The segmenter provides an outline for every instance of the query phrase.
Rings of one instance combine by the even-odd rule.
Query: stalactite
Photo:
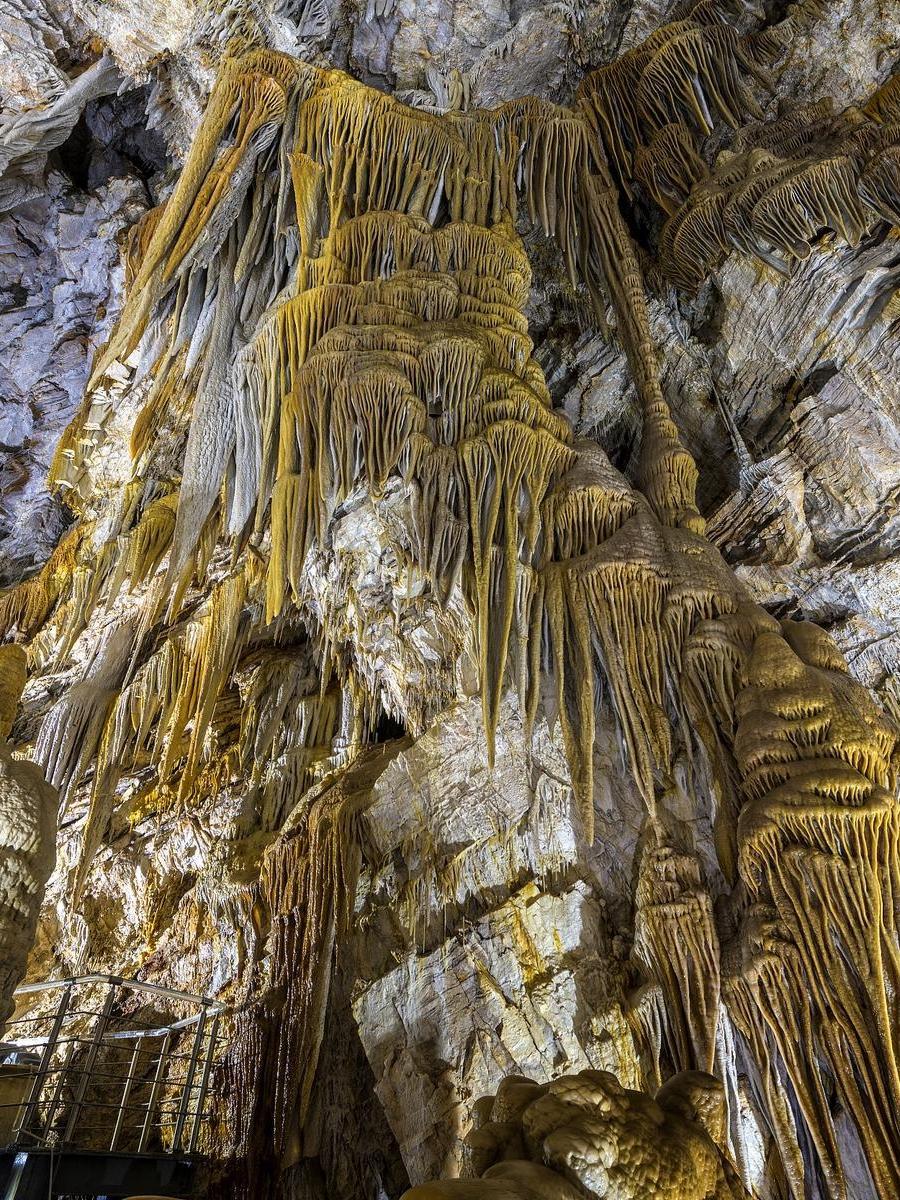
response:
[[[766,88],[772,83],[745,49],[741,35],[727,24],[689,28],[676,32],[661,45],[643,67],[637,89],[637,106],[641,118],[650,128],[663,126],[676,115],[683,115],[704,134],[710,133],[717,118],[727,122],[736,128],[747,112],[758,118],[763,114],[752,94],[742,81],[741,74],[749,75]]]
[[[809,136],[793,117],[707,171],[680,117],[704,132],[756,112],[748,80],[766,84],[761,52],[704,6],[588,80],[575,111],[524,98],[489,111],[423,112],[330,71],[264,50],[228,56],[176,189],[130,239],[126,309],[94,368],[85,404],[62,441],[53,470],[78,511],[93,514],[91,466],[120,386],[146,389],[132,436],[133,474],[97,547],[83,521],[35,578],[0,599],[0,626],[31,637],[56,607],[67,653],[101,603],[128,614],[92,666],[43,720],[37,754],[67,798],[95,768],[73,895],[79,901],[125,774],[139,775],[147,808],[182,805],[241,774],[252,782],[243,819],[274,839],[265,856],[259,897],[273,924],[232,1066],[246,1087],[272,1091],[237,1106],[239,1148],[275,1168],[297,1161],[314,1081],[335,946],[351,922],[370,784],[390,752],[369,749],[346,766],[383,709],[377,685],[353,659],[349,629],[314,607],[310,580],[333,553],[334,519],[359,502],[378,510],[406,488],[411,525],[391,548],[431,603],[469,607],[490,758],[503,694],[514,677],[528,730],[539,712],[542,671],[551,673],[585,840],[593,841],[593,760],[598,697],[609,697],[627,769],[654,828],[685,758],[694,785],[710,767],[719,864],[773,905],[784,932],[779,974],[750,947],[746,968],[729,976],[724,994],[757,1060],[774,1133],[795,1195],[802,1184],[787,1088],[804,1115],[825,1172],[838,1188],[841,1174],[812,1061],[825,1055],[854,1119],[877,1114],[863,1140],[876,1177],[896,1191],[891,1106],[900,1100],[892,1043],[896,986],[894,736],[850,680],[837,653],[808,629],[780,626],[755,606],[707,539],[696,501],[697,473],[664,400],[638,261],[595,133],[623,177],[634,171],[671,215],[661,238],[663,260],[684,286],[696,286],[730,246],[795,258],[824,227],[858,238],[875,196],[886,212],[893,147],[884,98],[867,117]],[[558,246],[572,283],[584,285],[598,313],[609,294],[643,414],[637,490],[554,409],[528,334],[529,261],[515,228],[518,206]],[[639,885],[636,953],[650,977],[644,1023],[657,1065],[664,1027],[680,1066],[713,1067],[720,1007],[717,933],[695,846],[675,853],[664,839],[645,848]],[[657,1128],[705,1102],[703,1088],[668,1088],[653,1111],[600,1078],[552,1089],[523,1146],[564,1108],[638,1110]],[[711,1196],[742,1194],[712,1138],[682,1132],[690,1149],[659,1169],[685,1190],[699,1161]],[[824,1007],[778,1015],[795,990],[813,981]],[[591,1171],[607,1167],[591,1141]],[[806,879],[820,903],[809,911]]]
[[[15,1008],[13,993],[25,973],[28,957],[34,942],[44,889],[55,863],[58,796],[35,763],[12,757],[5,740],[0,739],[0,1029],[4,1026]]]
[[[765,1102],[764,1109],[772,1128],[792,1197],[803,1200],[805,1172],[793,1110],[798,1110],[806,1124],[831,1195],[840,1200],[847,1194],[829,1102],[815,1064],[821,1048],[817,1035],[818,1018],[798,958],[797,949],[771,909],[759,904],[749,910],[742,929],[738,968],[723,979],[723,991],[730,1012],[758,1064]]]
[[[884,120],[881,107],[876,101],[869,107],[834,113],[830,103],[800,105],[773,121],[745,125],[728,152],[721,154],[709,179],[698,179],[682,204],[673,210],[660,235],[660,259],[667,276],[678,286],[694,292],[731,249],[757,256],[780,272],[787,272],[793,261],[809,257],[813,243],[827,230],[854,247],[879,219],[895,221],[900,210],[900,124]]]
[[[105,725],[118,691],[132,646],[134,632],[131,624],[123,623],[112,628],[98,648],[82,679],[72,685],[44,719],[35,747],[35,759],[43,769],[48,780],[60,793],[61,802],[65,803],[90,766],[99,747]]]
[[[170,546],[175,528],[175,514],[178,504],[177,492],[160,497],[149,504],[135,527],[126,537],[116,574],[109,588],[110,600],[114,599],[119,589],[121,579],[128,578],[132,591],[153,576]]]
[[[682,120],[705,134],[711,132],[715,120],[720,118],[736,128],[746,115],[763,116],[744,80],[748,76],[768,90],[772,81],[756,62],[747,39],[722,21],[700,22],[692,18],[675,21],[654,31],[643,43],[586,77],[579,86],[578,101],[597,134],[623,188],[627,194],[643,147],[652,145],[654,133]]]
[[[784,624],[785,638],[769,633],[758,636],[747,667],[747,684],[737,698],[738,728],[734,746],[747,799],[739,821],[740,871],[754,889],[768,888],[797,953],[781,963],[795,973],[793,990],[805,985],[817,1012],[818,1036],[840,1092],[857,1125],[872,1177],[888,1192],[898,1187],[898,1075],[896,1054],[898,958],[894,896],[897,886],[898,840],[896,735],[861,687],[849,677],[840,655],[824,633],[812,626]]]
[[[362,856],[362,815],[371,800],[372,784],[396,751],[382,745],[365,751],[338,775],[328,776],[297,804],[276,841],[265,851],[260,890],[271,917],[269,944],[271,963],[268,999],[263,998],[258,1012],[249,1009],[244,1020],[250,1028],[260,1021],[265,1024],[261,1046],[258,1039],[243,1043],[238,1052],[271,1055],[272,1074],[265,1082],[270,1091],[267,1112],[257,1113],[255,1126],[247,1133],[251,1152],[270,1162],[271,1154],[284,1167],[296,1162],[301,1152],[303,1127],[314,1083],[336,950],[342,936],[349,930]],[[269,1004],[276,1004],[277,1020],[272,1023],[265,1020]]]
[[[35,576],[7,590],[0,595],[0,634],[5,635],[15,628],[30,639],[46,621],[68,585],[81,547],[90,530],[87,526],[78,524],[65,534],[45,564]]]
[[[334,686],[323,691],[311,676],[309,661],[293,650],[279,653],[258,651],[240,663],[239,674],[242,696],[240,742],[242,768],[251,784],[251,797],[257,805],[259,826],[265,830],[279,828],[296,799],[308,791],[315,778],[313,766],[331,755],[332,743],[339,727],[341,693]]]
[[[743,597],[738,597],[734,611],[698,623],[684,644],[680,689],[685,707],[696,736],[706,753],[717,804],[714,826],[714,837],[719,862],[727,879],[733,883],[737,877],[737,822],[740,809],[740,774],[734,758],[734,742],[737,730],[735,706],[748,660],[757,636],[764,632],[780,632],[777,621]]]
[[[856,189],[860,198],[868,208],[893,224],[900,224],[900,144],[887,146],[874,155],[866,164],[857,182]],[[896,143],[900,142],[900,126],[894,126],[890,134]]]
[[[678,1070],[713,1071],[716,1053],[716,1033],[719,1010],[719,948],[710,898],[703,886],[697,861],[690,855],[680,854],[651,834],[642,855],[636,898],[635,952],[663,989],[668,1026]]]
[[[877,89],[865,104],[864,111],[871,118],[881,123],[890,124],[900,121],[900,76],[894,74],[889,77],[883,85]]]
[[[685,202],[692,187],[709,175],[709,169],[697,152],[691,134],[679,123],[668,123],[655,132],[647,146],[640,145],[635,153],[634,178],[643,185],[662,209],[670,214]]]

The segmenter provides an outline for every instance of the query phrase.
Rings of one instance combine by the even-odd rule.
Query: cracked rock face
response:
[[[48,556],[66,524],[65,510],[47,491],[47,474],[55,443],[80,404],[92,354],[103,341],[115,317],[122,279],[119,249],[120,236],[146,209],[145,185],[133,176],[114,177],[91,193],[80,192],[57,170],[46,177],[46,191],[0,217],[0,287],[4,305],[0,314],[0,383],[4,407],[0,422],[3,504],[0,570],[8,583]]]
[[[826,221],[782,273],[769,242],[730,242],[691,292],[670,283],[660,249],[668,217],[646,186],[616,192],[647,286],[648,373],[660,383],[654,410],[615,288],[593,297],[552,236],[567,195],[545,181],[493,222],[494,246],[402,262],[394,243],[355,277],[363,234],[346,250],[310,251],[370,212],[361,197],[381,155],[399,154],[398,180],[425,164],[436,197],[452,174],[385,139],[366,168],[339,178],[331,155],[341,124],[394,99],[464,143],[483,111],[526,96],[574,107],[579,83],[680,20],[706,30],[725,19],[753,48],[738,63],[754,104],[731,121],[697,101],[709,63],[698,55],[675,115],[714,128],[697,142],[705,174],[686,183],[668,160],[660,170],[674,211],[729,162],[731,129],[831,98],[833,114],[858,113],[900,66],[900,23],[893,6],[870,0],[804,0],[785,11],[631,0],[234,0],[0,1],[0,584],[31,590],[0,593],[4,639],[27,650],[27,684],[18,706],[0,689],[0,1009],[26,970],[32,980],[101,971],[219,998],[229,1007],[213,1124],[203,1133],[223,1194],[304,1200],[469,1197],[637,1200],[660,1189],[697,1200],[875,1200],[900,1170],[900,1134],[859,1132],[868,1097],[828,1067],[798,1084],[788,1046],[759,1014],[803,956],[784,917],[790,883],[769,854],[776,843],[813,868],[852,858],[862,899],[890,891],[847,832],[844,794],[884,804],[897,782],[891,723],[900,718],[900,433],[900,250],[891,220],[873,220],[853,245]],[[484,633],[507,601],[496,575],[488,603],[459,582],[479,570],[477,538],[444,589],[420,557],[424,485],[412,453],[373,484],[386,443],[348,433],[342,469],[357,473],[323,519],[311,510],[330,485],[324,470],[304,495],[311,534],[273,602],[277,530],[256,501],[219,537],[255,453],[290,487],[319,449],[299,406],[271,409],[207,485],[185,553],[186,461],[211,469],[220,431],[242,411],[230,375],[306,291],[368,287],[357,326],[397,330],[396,343],[341,343],[338,299],[303,329],[407,402],[429,328],[480,338],[527,387],[567,469],[603,448],[583,528],[612,506],[604,536],[558,557],[567,579],[600,578],[591,615],[547,576],[531,632],[515,624],[493,708],[484,698]],[[503,448],[492,451],[516,485],[487,557],[520,553],[537,484]],[[293,145],[297,116],[333,67],[372,88],[363,99],[336,75],[330,138]],[[216,80],[253,56],[247,81],[200,170],[204,115]],[[667,479],[689,494],[688,454],[698,465],[697,509],[670,521],[646,500]],[[450,535],[475,511],[485,527],[499,488],[484,471],[473,507],[443,493]],[[416,437],[469,382],[462,358],[427,394]],[[437,201],[396,207],[400,232],[448,225],[450,201]],[[117,324],[135,280],[150,299],[130,341]],[[517,129],[494,125],[458,194]],[[794,758],[824,773],[808,786],[772,777]],[[807,1061],[835,1061],[843,1034],[824,1033]],[[157,231],[182,200],[182,216],[153,269]],[[784,622],[815,621],[834,643],[809,642]],[[673,706],[691,669],[704,706]],[[848,990],[868,1022],[864,961]],[[879,954],[896,958],[896,914],[887,915]],[[625,583],[604,584],[632,551],[642,560]],[[327,392],[335,367],[323,352],[312,384]],[[515,576],[517,614],[538,568]],[[577,151],[559,134],[559,179]],[[840,716],[842,701],[865,713],[865,730]],[[274,341],[246,369],[262,379]],[[885,832],[876,866],[898,854]]]

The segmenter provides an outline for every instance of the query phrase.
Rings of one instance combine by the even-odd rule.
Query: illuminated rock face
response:
[[[28,957],[34,941],[45,886],[54,866],[58,797],[32,762],[13,759],[7,740],[26,679],[26,654],[17,644],[0,645],[0,957],[0,1021],[6,1021],[13,1011],[13,992],[24,976]]]
[[[635,1200],[648,1195],[674,1195],[692,1200],[744,1200],[748,1195],[726,1158],[724,1140],[726,1126],[724,1093],[720,1082],[701,1072],[685,1072],[672,1077],[653,1099],[643,1093],[623,1088],[610,1072],[585,1071],[538,1085],[522,1077],[508,1077],[495,1095],[480,1102],[488,1119],[469,1136],[467,1168],[464,1179],[418,1186],[406,1194],[406,1200],[437,1200],[442,1197],[531,1198],[550,1196],[565,1200],[585,1195],[612,1200]]]
[[[107,221],[109,237],[124,225],[121,274],[90,333],[108,330],[48,472],[73,517],[23,580],[0,595],[0,733],[42,769],[3,752],[4,1004],[33,941],[32,975],[108,970],[222,998],[230,1005],[207,1142],[216,1196],[483,1197],[863,1198],[900,1192],[896,695],[891,679],[893,490],[894,399],[894,268],[888,222],[900,211],[896,87],[865,60],[870,13],[858,4],[859,77],[843,62],[834,105],[794,47],[826,38],[828,5],[797,5],[780,24],[733,23],[706,1],[659,15],[633,8],[617,56],[604,63],[597,12],[454,8],[459,29],[413,5],[372,5],[354,21],[324,5],[181,5],[138,35],[139,0],[111,14],[35,8],[47,44],[94,35],[109,52],[72,84],[32,46],[21,60],[21,114],[0,128],[16,247],[23,246],[30,204],[83,135],[126,120],[113,93],[172,56],[146,96],[179,166]],[[9,362],[20,371],[36,324],[31,300]],[[9,420],[12,471],[28,441],[22,415]],[[46,113],[26,101],[26,82],[54,98]],[[860,654],[841,653],[872,627]]]

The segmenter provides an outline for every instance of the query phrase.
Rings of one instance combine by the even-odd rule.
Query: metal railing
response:
[[[122,1153],[192,1154],[196,1148],[202,1123],[210,1116],[205,1106],[223,1006],[211,1000],[151,984],[102,975],[24,985],[15,991],[19,1013],[10,1020],[0,1046],[0,1144],[25,1148],[71,1147]]]

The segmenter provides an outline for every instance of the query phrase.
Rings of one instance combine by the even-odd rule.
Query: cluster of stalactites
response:
[[[527,98],[493,110],[437,116],[407,107],[336,72],[317,69],[276,54],[255,52],[226,62],[172,198],[145,222],[132,243],[131,287],[121,320],[94,370],[84,411],[62,440],[53,470],[58,483],[73,490],[73,503],[83,493],[84,455],[89,454],[112,406],[98,397],[121,362],[138,348],[157,363],[149,408],[156,416],[180,394],[199,392],[211,420],[197,420],[188,443],[185,465],[226,472],[233,450],[220,433],[239,422],[225,394],[235,387],[214,364],[233,361],[240,347],[232,332],[236,326],[249,340],[265,309],[287,287],[294,295],[335,278],[340,251],[322,255],[322,239],[365,214],[398,213],[432,225],[450,222],[469,230],[515,220],[519,193],[525,196],[530,217],[559,242],[573,283],[581,278],[599,306],[604,287],[611,292],[620,331],[662,455],[686,460],[660,394],[638,266],[606,170],[588,124],[580,113]],[[183,488],[173,555],[173,587],[215,498],[211,486]],[[698,521],[689,468],[681,463],[674,497],[647,468],[647,495],[666,522]],[[142,420],[138,446],[144,448],[152,421]],[[382,272],[376,259],[372,277]]]
[[[554,485],[576,462],[570,426],[554,412],[532,352],[521,310],[529,279],[527,261],[507,225],[488,230],[453,224],[436,231],[414,218],[381,213],[351,220],[334,235],[335,263],[319,275],[344,281],[322,283],[280,306],[243,359],[255,420],[245,423],[238,449],[243,462],[259,464],[255,477],[242,480],[236,528],[255,510],[257,527],[271,526],[266,619],[304,601],[304,562],[312,544],[321,544],[333,511],[360,485],[378,499],[391,475],[403,475],[412,490],[411,550],[442,603],[460,582],[473,605],[482,668],[486,727],[493,738],[510,642],[525,649],[520,676],[531,661],[527,646],[536,628],[530,610],[537,572],[556,539],[556,529],[545,525],[542,508]],[[565,543],[571,516],[559,513],[559,535]],[[537,689],[526,682],[532,711]],[[331,238],[323,253],[331,260]]]
[[[475,609],[487,730],[492,737],[510,653],[529,721],[537,708],[540,664],[557,663],[561,698],[566,690],[565,605],[583,606],[567,581],[580,562],[644,504],[590,447],[573,448],[571,429],[553,410],[527,334],[528,261],[512,227],[519,192],[532,217],[559,241],[573,278],[581,275],[595,298],[606,281],[646,410],[641,479],[651,507],[665,524],[701,530],[694,499],[696,468],[682,447],[661,395],[640,276],[612,189],[582,114],[528,99],[490,111],[436,117],[404,106],[345,77],[266,51],[226,60],[173,196],[141,221],[126,246],[128,295],[122,316],[95,367],[83,408],[60,444],[53,471],[76,507],[100,511],[91,480],[105,422],[128,386],[144,389],[144,405],[131,432],[135,474],[101,521],[82,520],[38,576],[1,599],[6,630],[31,637],[56,610],[58,661],[63,661],[99,606],[128,613],[48,719],[40,750],[65,797],[95,768],[83,871],[102,837],[123,772],[152,770],[155,788],[183,803],[205,776],[217,724],[231,731],[237,695],[233,677],[243,652],[265,626],[294,621],[302,594],[302,561],[341,501],[362,484],[377,498],[394,472],[407,478],[413,497],[412,549],[442,602],[460,579]],[[654,762],[666,758],[660,670],[647,668],[648,707],[630,700],[622,666],[611,664],[624,725],[651,729]],[[583,712],[567,721],[580,794],[589,813],[591,742],[571,735],[594,721]],[[332,702],[310,746],[302,729],[296,762],[317,756],[335,722]],[[642,732],[628,740],[647,793],[651,770]],[[625,631],[655,599],[621,603]],[[633,572],[627,564],[607,585],[618,596],[632,588]],[[267,793],[264,804],[274,824],[286,801]],[[232,539],[232,563],[223,580],[222,532]],[[202,603],[212,562],[219,580]]]
[[[750,82],[770,91],[772,80],[760,64],[784,47],[776,37],[742,34],[699,5],[683,19],[657,29],[643,43],[586,77],[579,90],[579,101],[627,195],[637,181],[668,216],[660,238],[660,262],[668,278],[679,287],[693,292],[732,249],[757,256],[782,272],[811,253],[811,243],[826,230],[853,246],[878,221],[900,222],[900,103],[894,78],[877,91],[865,107],[834,115],[828,102],[800,105],[773,121],[764,121]],[[721,121],[739,131],[712,171],[699,153],[701,140]]]
[[[534,719],[541,666],[548,666],[557,679],[565,740],[589,830],[594,706],[601,677],[609,681],[631,768],[650,809],[670,774],[672,713],[668,709],[683,645],[696,621],[730,614],[743,601],[732,576],[702,537],[688,501],[696,474],[661,401],[648,408],[643,445],[647,490],[664,499],[676,529],[660,522],[643,496],[629,487],[592,443],[574,443],[568,424],[551,410],[521,312],[528,285],[528,263],[508,224],[488,230],[455,223],[434,231],[420,218],[378,213],[348,220],[324,242],[311,287],[279,305],[241,358],[250,415],[239,434],[239,459],[245,466],[234,493],[233,532],[252,516],[259,531],[272,527],[267,597],[269,619],[303,602],[306,554],[322,540],[333,512],[360,484],[378,498],[391,474],[404,475],[412,491],[411,550],[442,601],[460,581],[474,608],[488,734],[492,737],[508,656],[515,660],[526,717]]]
[[[695,135],[708,135],[719,120],[737,128],[747,116],[763,117],[749,80],[770,91],[773,82],[760,64],[762,43],[717,19],[704,21],[699,10],[688,17],[660,27],[639,45],[585,77],[579,88],[578,101],[589,119],[625,192],[630,195],[633,179],[652,176],[651,160],[658,160],[665,174],[682,173],[678,187],[698,169]],[[665,196],[674,180],[659,178]]]
[[[759,878],[772,858],[794,839],[807,841],[825,855],[851,854],[862,828],[891,823],[898,776],[897,734],[865,690],[850,677],[845,660],[825,632],[806,622],[784,622],[783,637],[764,633],[756,639],[747,669],[748,682],[737,698],[735,751],[745,800],[739,827],[743,873],[747,879]]]
[[[813,242],[826,230],[853,247],[878,221],[900,222],[900,106],[893,97],[897,89],[886,84],[863,110],[852,108],[834,115],[828,102],[798,106],[774,121],[753,123],[742,131],[728,152],[722,154],[712,174],[684,169],[672,213],[660,236],[660,260],[667,275],[676,285],[693,292],[732,250],[756,256],[784,274],[792,263],[810,257]]]
[[[267,945],[269,969],[268,988],[256,1003],[237,1015],[237,1031],[226,1065],[235,1080],[229,1099],[235,1148],[247,1159],[248,1196],[267,1195],[271,1181],[264,1177],[273,1160],[285,1169],[299,1158],[299,1143],[310,1106],[324,1031],[336,940],[350,931],[362,854],[362,817],[373,798],[373,782],[397,751],[397,745],[370,746],[339,771],[327,775],[297,802],[278,836],[267,848],[261,865],[260,896],[271,918]]]
[[[140,592],[128,605],[129,616],[107,618],[107,631],[84,670],[44,718],[34,755],[65,803],[92,770],[90,801],[73,888],[76,903],[120,795],[120,782],[132,780],[130,811],[134,819],[227,787],[237,772],[248,774],[259,827],[277,829],[294,800],[314,781],[317,766],[329,757],[339,720],[340,695],[311,672],[308,653],[280,651],[263,630],[265,584],[257,556],[251,556],[212,587],[208,599],[175,626],[150,636],[153,591],[139,590],[155,572],[164,572],[164,556],[174,528],[173,494],[141,506],[134,496],[123,522],[132,528],[106,545],[113,550],[79,566],[95,581],[93,603],[110,611],[125,580]],[[87,621],[84,596],[70,599],[59,609],[57,633],[65,641]],[[209,546],[197,566],[204,577]],[[1,649],[25,654],[13,645]]]
[[[783,1111],[780,1139],[787,1147],[786,1163],[792,1160],[784,1094],[793,1094],[836,1196],[846,1195],[830,1112],[823,1062],[856,1126],[873,1180],[882,1194],[894,1194],[900,1186],[898,1038],[900,971],[895,899],[900,883],[900,816],[897,803],[898,737],[864,689],[849,676],[844,660],[828,636],[814,625],[785,622],[781,633],[759,634],[745,665],[744,686],[737,696],[735,750],[745,801],[738,826],[741,874],[763,901],[745,924],[742,969],[727,984],[738,1022],[768,1072],[774,1112]]]
[[[359,489],[378,501],[396,476],[411,492],[408,552],[442,604],[459,585],[473,608],[487,735],[492,739],[508,662],[515,668],[527,724],[535,718],[542,670],[555,676],[564,739],[589,838],[597,694],[608,689],[628,767],[653,821],[659,795],[672,786],[675,735],[690,729],[708,752],[723,820],[716,840],[723,866],[771,898],[795,954],[781,963],[830,1004],[821,1047],[832,1061],[846,1049],[841,1088],[862,1129],[866,1104],[877,1114],[866,1147],[879,1181],[898,1182],[888,1147],[898,1094],[892,1044],[895,962],[896,823],[894,738],[831,651],[807,631],[785,630],[753,606],[704,534],[694,498],[696,474],[662,398],[638,265],[584,115],[526,99],[487,113],[423,114],[346,78],[272,53],[228,59],[175,192],[130,239],[129,295],[121,321],[97,364],[86,404],[57,455],[56,474],[82,506],[91,498],[89,460],[128,360],[148,390],[133,436],[135,472],[109,521],[78,525],[40,574],[0,600],[3,625],[30,637],[57,607],[64,653],[100,603],[127,608],[78,681],[48,715],[37,754],[66,796],[95,768],[77,892],[108,824],[123,774],[145,774],[148,790],[178,802],[249,772],[263,828],[275,828],[329,755],[341,704],[325,670],[317,681],[297,655],[274,646],[280,635],[303,628],[307,554],[324,546],[335,511]],[[531,274],[513,225],[518,192],[595,297],[607,286],[644,410],[639,492],[627,484],[596,444],[580,442],[552,407],[523,318]],[[264,884],[274,913],[273,960],[287,1006],[277,1056],[284,1070],[303,1052],[305,1076],[285,1084],[276,1101],[276,1140],[284,1151],[292,1101],[311,1085],[337,920],[327,903],[335,890],[349,906],[358,860],[358,792],[335,782],[314,793],[267,858]],[[672,121],[686,115],[706,130],[715,114],[735,122],[752,105],[741,74],[754,74],[754,52],[733,31],[691,20],[666,28],[615,72],[594,78],[582,98],[622,170],[637,156],[641,173],[665,197],[698,182],[703,167]],[[694,857],[652,844],[642,861],[636,955],[666,995],[673,1055],[683,1065],[711,1065],[718,1017],[716,930]],[[783,1062],[812,1129],[818,1100],[780,1048]],[[822,907],[805,913],[799,879],[813,879]],[[823,1162],[833,1162],[826,1124],[814,1129]],[[315,966],[292,980],[298,955]],[[791,1157],[786,1109],[781,1154]],[[871,115],[885,124],[889,95]]]
[[[585,546],[581,556],[547,573],[545,602],[565,740],[577,776],[589,784],[590,749],[593,745],[595,690],[603,682],[608,686],[631,773],[652,817],[659,794],[673,788],[673,729],[699,726],[717,704],[715,675],[693,679],[689,654],[695,630],[715,621],[736,622],[742,627],[753,607],[721,557],[698,532],[661,525],[639,493],[611,488],[609,463],[597,472],[592,495],[598,512],[606,511],[606,528],[591,546]]]
[[[391,212],[422,217],[431,224],[450,220],[484,227],[516,215],[518,192],[525,192],[530,215],[560,242],[574,283],[585,252],[586,185],[603,169],[584,121],[573,111],[528,98],[485,111],[438,116],[407,107],[389,96],[365,87],[339,71],[319,69],[273,52],[256,51],[226,60],[175,191],[142,240],[142,261],[133,274],[128,303],[115,333],[93,372],[94,385],[115,360],[125,358],[135,348],[163,295],[198,262],[211,262],[239,211],[265,153],[280,177],[272,198],[280,226],[295,219],[299,246],[304,255],[315,255],[315,237],[367,212]],[[291,185],[294,191],[295,215],[287,213]]]
[[[662,989],[665,1013],[664,1029],[669,1041],[669,1056],[678,1070],[714,1070],[720,1003],[719,945],[710,897],[703,883],[699,863],[692,854],[678,852],[653,832],[643,851],[636,892],[635,954],[652,981]]]
[[[508,658],[514,659],[527,723],[535,716],[542,663],[557,677],[567,745],[589,830],[595,690],[594,644],[599,640],[609,653],[600,667],[611,680],[631,762],[651,805],[657,769],[666,774],[670,752],[666,700],[666,655],[679,649],[697,602],[701,613],[716,600],[696,599],[671,558],[665,531],[643,497],[631,490],[593,443],[574,444],[568,423],[552,410],[541,374],[534,361],[522,311],[529,280],[527,258],[507,222],[487,229],[456,223],[435,230],[420,218],[378,212],[348,220],[323,242],[310,287],[279,304],[240,359],[249,416],[238,432],[239,473],[230,520],[235,533],[252,517],[259,534],[271,527],[266,618],[303,604],[307,552],[322,541],[334,510],[361,484],[377,499],[391,474],[404,476],[412,494],[411,551],[442,602],[460,582],[473,607],[488,739],[492,742]],[[684,544],[703,547],[692,493],[697,470],[682,448],[660,395],[647,409],[642,453],[646,488],[676,526],[675,559]],[[709,587],[731,607],[728,574]],[[674,575],[673,605],[664,617],[660,612]],[[659,384],[647,370],[648,391]]]

